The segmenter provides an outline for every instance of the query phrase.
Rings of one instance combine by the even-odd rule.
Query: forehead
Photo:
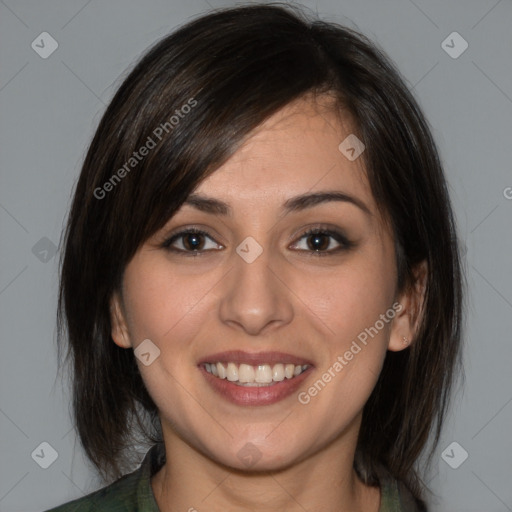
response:
[[[214,196],[234,204],[268,204],[274,200],[281,205],[288,197],[321,190],[339,190],[356,195],[373,209],[373,201],[361,157],[351,162],[340,150],[339,146],[354,130],[354,124],[348,115],[339,114],[333,108],[333,100],[327,97],[303,97],[287,105],[270,117],[247,136],[244,142],[231,158],[199,184],[195,192]]]

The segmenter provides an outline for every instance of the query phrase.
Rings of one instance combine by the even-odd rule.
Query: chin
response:
[[[237,451],[223,454],[213,454],[213,460],[232,470],[244,472],[260,472],[279,471],[283,470],[297,462],[305,456],[304,452],[295,447],[283,448],[282,444],[279,446],[270,446],[258,447],[257,444],[247,440],[247,442],[239,444],[240,448]]]

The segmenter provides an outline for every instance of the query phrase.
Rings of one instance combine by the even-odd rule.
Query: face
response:
[[[277,469],[318,454],[331,442],[354,446],[362,410],[377,380],[387,350],[402,350],[402,336],[411,336],[406,312],[407,298],[398,295],[393,237],[377,209],[360,159],[349,161],[337,147],[351,133],[348,122],[342,125],[326,105],[303,98],[288,105],[256,129],[230,160],[203,181],[165,227],[145,242],[125,269],[122,293],[114,297],[113,338],[119,346],[135,349],[142,378],[160,413],[166,444],[184,443],[208,459],[236,468]]]

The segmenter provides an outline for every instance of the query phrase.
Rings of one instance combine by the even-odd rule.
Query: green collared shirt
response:
[[[162,444],[155,444],[147,453],[142,463],[138,469],[122,477],[110,485],[83,497],[46,511],[47,512],[160,512],[152,490],[150,479],[165,463],[165,452]],[[381,504],[379,512],[423,512],[407,489],[392,478],[381,478]]]

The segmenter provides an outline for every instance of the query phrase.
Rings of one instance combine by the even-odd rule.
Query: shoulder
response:
[[[48,512],[84,512],[123,511],[136,511],[136,490],[138,479],[138,470],[134,472],[124,476],[112,484],[78,499],[69,502],[47,511]]]
[[[111,484],[87,495],[46,511],[46,512],[159,512],[151,487],[150,479],[161,462],[161,448],[155,444],[148,452],[139,468],[131,473],[125,475]]]

